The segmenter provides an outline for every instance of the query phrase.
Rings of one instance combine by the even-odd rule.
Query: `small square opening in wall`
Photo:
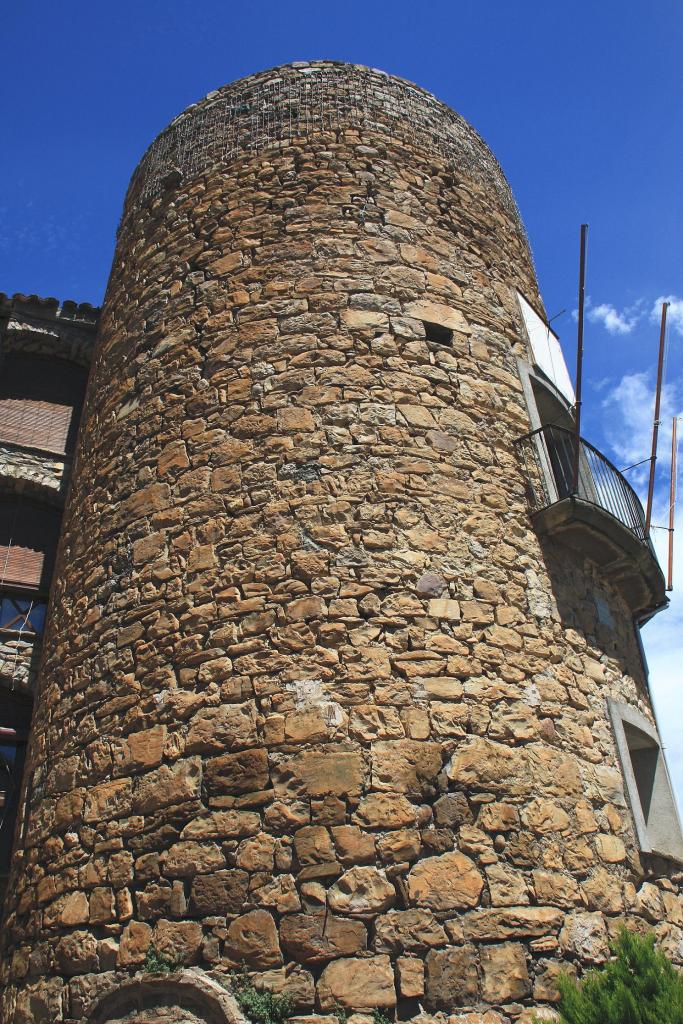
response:
[[[609,700],[609,706],[623,772],[626,791],[631,808],[640,848],[643,852],[659,854],[683,862],[683,834],[663,752],[655,728],[635,709],[620,702]]]
[[[425,329],[426,340],[435,343],[446,346],[451,346],[453,339],[453,330],[433,322],[423,321],[423,325]]]

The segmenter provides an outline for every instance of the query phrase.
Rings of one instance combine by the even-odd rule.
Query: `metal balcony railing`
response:
[[[572,431],[549,423],[520,438],[516,442],[521,452],[526,474],[532,511],[537,512],[571,496],[600,507],[624,525],[655,554],[646,528],[644,511],[636,492],[615,466],[598,450],[582,438],[578,438],[578,480],[575,488],[574,483],[577,437]]]

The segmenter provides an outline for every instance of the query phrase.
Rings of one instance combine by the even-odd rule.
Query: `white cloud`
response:
[[[587,316],[591,322],[602,324],[610,334],[628,334],[632,332],[640,317],[639,312],[633,308],[624,310],[620,313],[611,303],[603,303],[588,309]]]
[[[654,411],[654,383],[649,372],[625,374],[617,385],[605,395],[601,405],[607,414],[604,425],[604,433],[620,469],[632,465],[650,457]],[[660,416],[661,420],[658,451],[658,468],[668,465],[670,459],[671,423],[673,416],[679,414],[678,403],[678,389],[675,383],[668,383],[663,386]],[[643,487],[650,467],[646,464],[626,475],[633,486]]]
[[[683,298],[673,295],[658,297],[652,307],[650,314],[650,320],[654,323],[660,324],[661,320],[661,310],[663,302],[669,302],[669,307],[667,313],[667,324],[678,334],[683,336]]]

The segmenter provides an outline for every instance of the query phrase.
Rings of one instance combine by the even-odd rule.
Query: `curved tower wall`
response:
[[[531,525],[514,440],[530,428],[516,361],[527,351],[516,291],[540,305],[529,249],[509,188],[489,151],[465,121],[416,87],[367,69],[322,63],[277,69],[221,90],[181,115],[147,152],[129,190],[108,290],[63,536],[30,758],[27,803],[5,932],[6,1021],[88,1020],[97,1001],[142,968],[150,949],[220,978],[244,961],[258,984],[291,994],[300,1014],[379,1008],[403,1018],[428,1010],[495,1007],[503,1017],[555,999],[558,969],[600,962],[619,923],[656,927],[669,953],[680,952],[682,913],[670,862],[640,859],[605,701],[612,696],[652,718],[641,661],[627,607],[590,565],[556,542],[540,545]]]

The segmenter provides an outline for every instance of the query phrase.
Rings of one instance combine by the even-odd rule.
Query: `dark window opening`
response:
[[[0,688],[0,910],[9,872],[15,826],[20,807],[22,779],[26,752],[26,746],[31,716],[31,707],[30,702]]]
[[[65,361],[48,359],[32,356],[6,355],[0,368],[0,440],[60,452],[72,451],[75,443],[88,373],[84,368]]]
[[[61,517],[59,510],[33,502],[23,500],[19,497],[12,500],[0,501],[0,592],[5,596],[23,591],[44,595],[48,594],[56,553]]]
[[[425,332],[426,340],[441,345],[448,346],[452,344],[453,338],[453,331],[439,324],[423,321]]]
[[[4,740],[0,733],[0,874],[6,874],[9,866],[14,827],[19,803],[19,797],[24,764],[26,742],[21,742]]]
[[[657,774],[659,757],[659,747],[651,738],[636,728],[625,723],[624,728],[639,800],[646,826],[650,824],[649,822]]]
[[[552,424],[572,431],[575,426],[573,413],[539,378],[531,377],[531,385],[539,419],[542,425]]]
[[[27,597],[16,594],[0,592],[0,633],[12,633],[30,636],[41,635],[43,631],[46,611],[46,600],[37,595],[33,597]]]

